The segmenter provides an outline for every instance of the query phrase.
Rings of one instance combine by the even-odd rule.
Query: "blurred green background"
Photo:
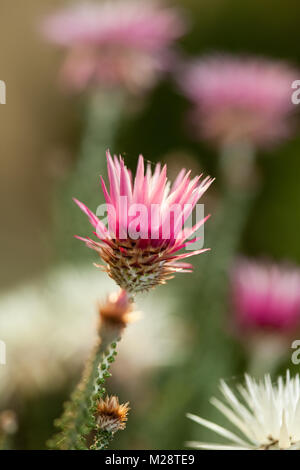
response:
[[[73,239],[73,233],[87,234],[88,223],[71,201],[71,195],[84,197],[86,202],[95,205],[101,201],[97,177],[104,167],[104,149],[112,143],[110,129],[99,132],[99,153],[93,151],[89,159],[79,161],[81,136],[85,127],[85,104],[82,98],[62,94],[57,85],[57,75],[63,54],[41,40],[37,30],[38,19],[63,1],[14,0],[0,0],[0,78],[7,83],[7,104],[0,107],[0,150],[1,166],[0,183],[1,225],[0,240],[1,260],[0,279],[3,296],[14,293],[19,286],[47,275],[48,270],[67,263],[80,271],[80,262],[92,263],[96,257]],[[211,419],[216,416],[208,403],[210,395],[217,393],[218,380],[223,376],[231,383],[242,378],[248,363],[246,351],[230,333],[227,319],[228,309],[217,305],[212,315],[208,315],[201,288],[207,282],[214,256],[214,240],[207,228],[205,243],[213,251],[195,263],[196,272],[183,278],[179,276],[164,287],[160,287],[154,295],[173,300],[170,316],[180,322],[184,334],[174,352],[174,363],[150,367],[139,376],[131,375],[129,365],[127,376],[113,378],[108,387],[119,393],[122,399],[130,401],[132,409],[126,432],[119,434],[113,444],[114,448],[182,448],[186,439],[209,439],[204,431],[187,420],[184,413],[190,411]],[[299,15],[300,5],[297,0],[278,1],[274,0],[212,0],[208,2],[196,0],[182,0],[174,3],[182,5],[190,17],[191,29],[180,42],[183,53],[190,57],[216,51],[259,55],[287,60],[300,67]],[[258,155],[257,164],[262,184],[245,221],[242,238],[233,248],[252,256],[265,255],[278,260],[288,259],[300,264],[299,217],[300,195],[300,123],[294,138],[275,149]],[[151,161],[167,161],[172,176],[181,164],[214,176],[217,172],[217,154],[209,145],[192,140],[184,128],[184,115],[190,105],[177,91],[172,79],[166,78],[138,107],[136,112],[124,113],[119,121],[111,150],[125,155],[128,165],[134,169],[139,152]],[[54,390],[41,389],[32,395],[11,393],[0,406],[16,409],[21,427],[13,444],[15,448],[42,448],[53,431],[53,419],[60,414],[62,403],[78,379],[83,361],[79,358],[79,368],[66,374],[67,380]],[[245,215],[238,206],[228,204],[227,220],[220,221],[219,239],[222,239],[222,223],[233,224]],[[204,201],[214,216],[215,200],[222,188],[217,178],[214,188]],[[290,354],[287,350],[286,362],[282,362],[278,370],[291,366]],[[57,329],[63,328],[57,318]],[[137,342],[135,355],[140,355]],[[153,349],[158,347],[154,339]]]

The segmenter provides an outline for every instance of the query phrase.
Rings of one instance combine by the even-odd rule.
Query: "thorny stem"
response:
[[[106,378],[110,377],[109,368],[115,357],[117,343],[120,338],[120,328],[107,328],[103,327],[101,330],[101,341],[99,340],[87,364],[83,373],[82,379],[71,396],[70,401],[65,404],[65,409],[61,418],[54,423],[62,430],[47,444],[52,448],[64,450],[85,450],[89,448],[88,439],[89,435],[96,430],[96,439],[97,449],[104,448],[108,444],[106,435],[102,434],[97,428],[94,414],[97,401],[104,395],[106,391],[104,385]]]
[[[92,450],[105,450],[108,446],[113,438],[114,435],[113,432],[107,431],[101,431],[101,433],[97,434],[95,438],[94,443],[90,448]]]
[[[94,381],[94,388],[91,399],[90,414],[91,417],[94,421],[94,428],[96,432],[94,439],[94,443],[90,447],[91,450],[102,450],[106,448],[113,437],[113,433],[111,432],[102,430],[98,425],[94,417],[97,410],[97,404],[106,392],[103,386],[107,377],[108,379],[111,375],[109,371],[111,363],[115,361],[116,350],[117,342],[112,342],[109,346],[107,351],[106,351],[102,361],[97,368],[96,377]]]

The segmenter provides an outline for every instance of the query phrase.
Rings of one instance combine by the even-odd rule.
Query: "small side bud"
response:
[[[97,406],[96,417],[97,423],[101,430],[110,432],[114,433],[120,430],[124,430],[126,426],[127,416],[130,408],[128,402],[124,404],[119,404],[119,399],[115,396],[107,397],[103,400],[102,398],[99,402]]]

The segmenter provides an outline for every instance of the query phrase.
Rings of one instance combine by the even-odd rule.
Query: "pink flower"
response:
[[[181,254],[177,253],[200,239],[194,235],[204,223],[207,217],[198,221],[194,226],[189,228],[185,227],[186,222],[203,193],[207,190],[212,182],[211,178],[207,177],[200,182],[200,176],[190,179],[190,172],[182,169],[171,187],[166,175],[166,164],[162,169],[160,164],[155,165],[153,174],[149,163],[145,173],[143,156],[139,157],[136,175],[134,179],[121,158],[113,157],[107,151],[107,160],[109,183],[109,192],[102,177],[101,182],[106,202],[105,207],[108,218],[108,228],[83,204],[75,199],[79,207],[85,212],[96,231],[94,233],[100,241],[78,237],[85,242],[87,246],[97,251],[99,255],[106,264],[104,268],[111,278],[122,288],[131,294],[147,290],[170,279],[177,272],[188,272],[192,271],[192,266],[182,261],[186,258],[207,251],[200,249]],[[191,235],[195,237],[188,240]]]
[[[236,57],[228,55],[221,56],[209,56],[189,64],[179,78],[181,88],[185,94],[194,104],[192,115],[192,124],[200,135],[217,143],[244,142],[259,146],[264,146],[286,137],[290,134],[291,130],[289,119],[293,106],[291,99],[291,86],[298,74],[284,63],[248,57]]]
[[[300,269],[268,263],[262,263],[241,259],[233,269],[231,282],[232,288],[233,304],[237,323],[240,328],[245,331],[258,331],[264,329],[282,332],[289,331],[300,326]]]
[[[113,0],[100,3],[79,3],[49,17],[43,25],[43,32],[49,40],[68,49],[68,54],[62,72],[62,78],[69,86],[76,90],[84,89],[89,85],[99,85],[108,87],[121,85],[133,91],[138,91],[152,86],[161,74],[168,66],[172,56],[170,47],[176,39],[184,33],[185,25],[177,10],[159,6],[157,2],[133,0]]]

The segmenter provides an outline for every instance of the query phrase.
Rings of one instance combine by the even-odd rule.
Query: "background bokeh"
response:
[[[0,189],[1,223],[0,240],[1,264],[0,335],[7,343],[7,365],[0,368],[1,409],[12,408],[18,413],[19,427],[13,446],[17,448],[42,449],[53,431],[53,419],[60,414],[63,402],[76,382],[93,339],[89,333],[96,310],[96,301],[114,288],[92,265],[95,256],[72,237],[74,233],[86,234],[87,222],[74,205],[70,196],[83,197],[93,208],[101,199],[97,175],[104,170],[104,149],[112,143],[111,131],[107,123],[115,121],[110,112],[110,99],[120,99],[115,96],[102,97],[107,110],[99,136],[99,150],[85,160],[79,160],[81,138],[85,125],[85,103],[83,98],[63,93],[56,82],[63,53],[45,42],[38,31],[39,18],[65,2],[53,0],[0,1],[0,78],[7,84],[7,105],[0,105]],[[189,411],[210,418],[215,416],[207,400],[215,393],[221,376],[233,383],[241,379],[249,364],[244,346],[230,333],[229,308],[224,308],[222,316],[207,315],[206,304],[202,304],[201,286],[209,275],[214,255],[214,242],[207,229],[205,243],[213,251],[204,260],[195,261],[195,274],[180,276],[148,296],[141,308],[148,320],[141,319],[136,334],[130,333],[109,388],[131,403],[132,409],[126,432],[119,434],[113,445],[117,448],[136,449],[182,448],[185,441],[192,438],[207,439],[205,432],[186,420],[185,413]],[[300,3],[296,0],[277,1],[273,0],[212,0],[208,2],[196,0],[177,0],[190,16],[191,29],[179,43],[186,57],[218,51],[259,55],[287,60],[300,67],[299,27]],[[217,156],[215,150],[204,143],[192,139],[184,126],[184,115],[190,104],[178,92],[173,81],[168,77],[145,98],[127,104],[128,112],[123,114],[115,131],[112,152],[125,154],[128,165],[134,169],[139,152],[152,162],[159,161],[168,162],[171,178],[182,165],[215,176],[217,172]],[[299,218],[300,194],[300,122],[295,136],[275,149],[259,153],[257,163],[261,185],[245,222],[241,240],[235,248],[244,254],[300,263]],[[218,179],[204,201],[213,215],[220,185]],[[220,223],[219,240],[228,220],[244,216],[234,204]],[[294,367],[290,361],[291,350],[287,350],[285,359],[278,365],[278,371]],[[66,335],[65,349],[55,355],[56,344],[64,344],[64,330]],[[48,370],[53,376],[44,380]]]

